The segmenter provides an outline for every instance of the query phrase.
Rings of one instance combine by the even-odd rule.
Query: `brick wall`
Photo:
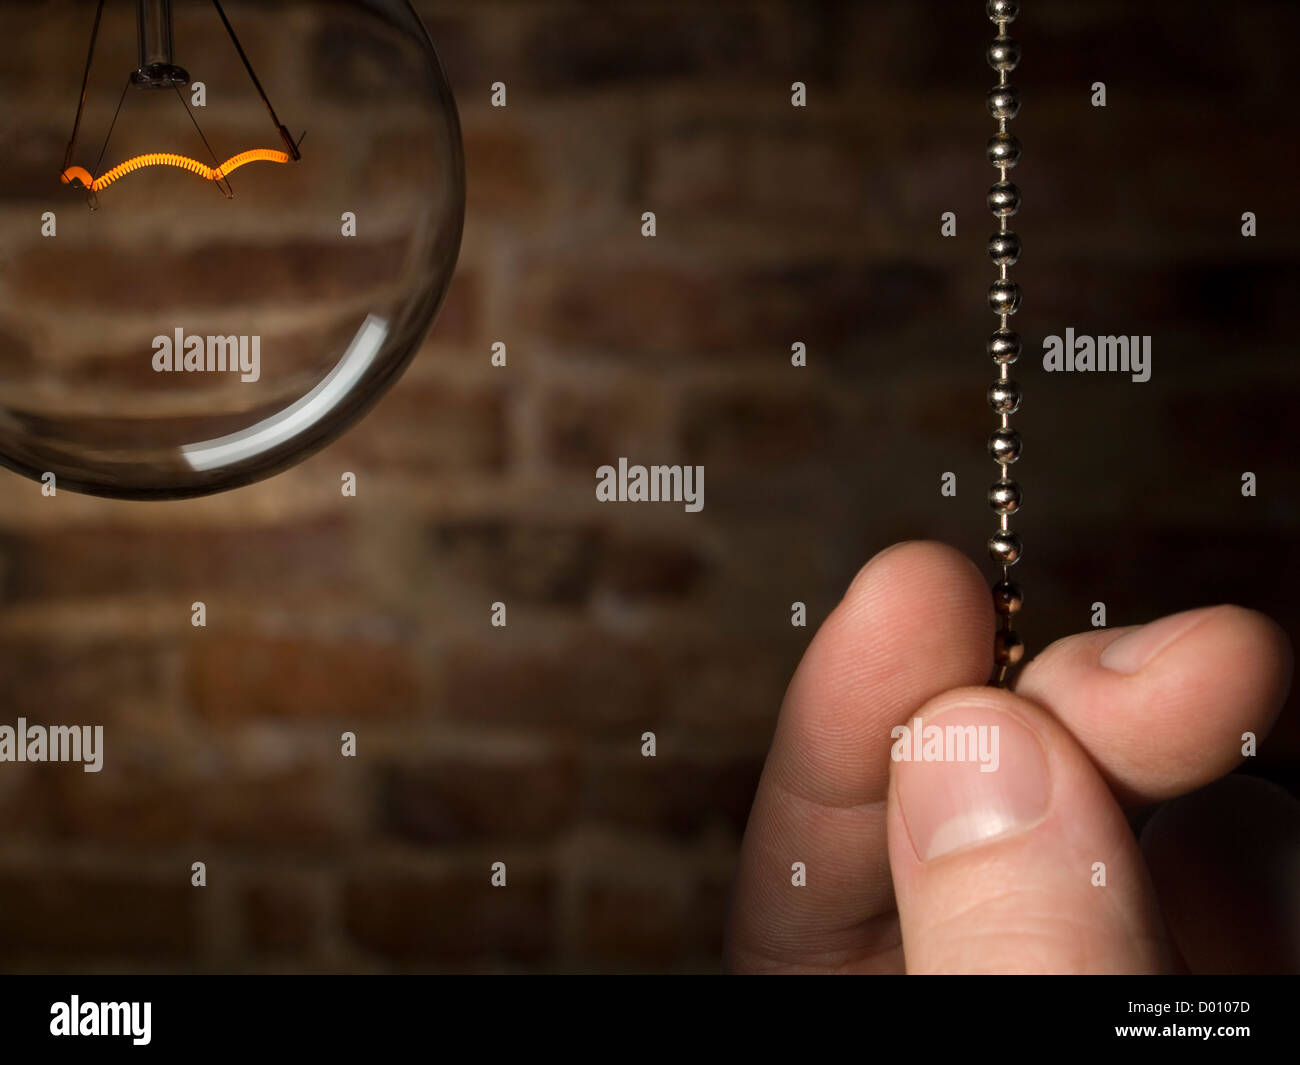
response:
[[[446,308],[412,368],[358,428],[284,475],[233,493],[181,503],[141,504],[41,492],[31,481],[0,474],[0,720],[104,723],[110,748],[102,774],[62,766],[0,765],[0,965],[7,969],[715,970],[733,857],[785,683],[812,630],[868,555],[902,536],[946,539],[980,558],[987,531],[986,264],[986,19],[976,3],[419,2],[461,107],[469,186],[465,240]],[[1193,12],[1184,4],[1033,0],[1013,30],[1024,46],[1022,261],[1025,407],[1024,632],[1033,649],[1087,625],[1093,601],[1106,601],[1112,626],[1221,599],[1265,609],[1298,635],[1295,302],[1300,231],[1292,190],[1300,122],[1286,95],[1300,12],[1280,1]],[[706,466],[705,510],[603,506],[593,499],[594,468],[619,457]],[[1080,332],[1153,334],[1151,383],[1045,374],[1032,353],[1069,324]],[[365,49],[325,32],[289,36],[300,69],[346,106],[367,106]],[[1260,768],[1294,784],[1300,753],[1294,701]],[[6,309],[38,278],[13,245],[0,250]],[[2,215],[30,209],[17,160],[0,178]],[[64,9],[51,1],[0,14],[7,35]],[[16,59],[3,72],[7,100],[28,68]],[[490,889],[487,868],[507,861],[509,887]],[[357,732],[359,757],[339,758],[341,731]],[[1258,473],[1259,498],[1239,496],[1241,471]],[[809,604],[809,629],[790,627],[792,601]],[[1239,236],[1241,211],[1258,213],[1259,237]],[[193,860],[208,863],[208,887],[188,886]],[[658,757],[639,757],[642,731],[658,733]],[[63,110],[43,142],[61,157]],[[789,106],[793,80],[807,82],[809,107]],[[340,497],[343,470],[358,472],[358,497]],[[939,215],[957,212],[958,236],[939,237]],[[939,496],[942,472],[958,473],[957,498]],[[1095,80],[1109,87],[1105,111],[1087,102]],[[494,601],[509,605],[505,630],[488,625]],[[508,107],[489,106],[492,82],[508,84]],[[508,344],[508,367],[489,365],[492,342]],[[794,341],[807,343],[808,368],[789,366]],[[644,210],[657,212],[658,236],[639,235]],[[202,599],[209,625],[190,626],[190,602]]]

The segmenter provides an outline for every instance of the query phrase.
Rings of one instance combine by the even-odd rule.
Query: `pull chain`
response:
[[[998,74],[998,84],[987,93],[988,111],[999,124],[998,132],[987,142],[987,159],[1001,174],[989,189],[987,201],[992,214],[999,219],[999,230],[988,239],[988,253],[1000,272],[987,293],[990,307],[1001,322],[986,344],[988,353],[998,368],[999,378],[988,388],[988,402],[1000,419],[1000,426],[989,438],[988,451],[1000,468],[999,478],[990,488],[988,497],[991,507],[999,516],[999,529],[987,540],[991,557],[1001,568],[1001,577],[991,590],[999,627],[995,634],[993,684],[1005,688],[1008,672],[1024,655],[1024,643],[1013,627],[1013,619],[1024,603],[1020,588],[1009,579],[1010,568],[1022,555],[1021,538],[1010,529],[1010,516],[1020,510],[1021,486],[1008,477],[1008,467],[1021,456],[1021,435],[1010,427],[1010,417],[1021,405],[1021,387],[1009,376],[1010,365],[1018,359],[1022,347],[1019,335],[1008,328],[1008,318],[1020,308],[1020,286],[1008,279],[1008,268],[1019,260],[1021,239],[1008,228],[1008,218],[1016,214],[1020,205],[1020,189],[1007,179],[1007,171],[1020,160],[1020,141],[1008,130],[1008,123],[1019,113],[1019,92],[1007,82],[1008,73],[1018,65],[1021,47],[1007,35],[1007,24],[1014,20],[1020,8],[1016,0],[987,0],[986,12],[998,30],[986,53],[989,64]]]

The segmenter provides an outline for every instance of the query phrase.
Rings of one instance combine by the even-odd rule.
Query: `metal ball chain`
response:
[[[1021,295],[1019,285],[1008,279],[1008,268],[1017,262],[1021,249],[1020,238],[1008,229],[1008,220],[1020,207],[1020,189],[1007,179],[1007,171],[1020,160],[1020,141],[1008,131],[1008,122],[1019,113],[1019,92],[1007,83],[1008,73],[1017,67],[1021,52],[1019,44],[1007,36],[1007,26],[1019,12],[1017,0],[986,0],[987,15],[997,27],[997,35],[987,48],[987,61],[998,74],[998,84],[987,93],[988,112],[999,122],[998,132],[987,142],[987,158],[1001,174],[988,191],[987,203],[1001,226],[988,240],[988,253],[1000,272],[987,293],[990,307],[1000,318],[1000,325],[990,338],[986,347],[1000,374],[988,391],[989,404],[1000,419],[1000,426],[989,438],[988,451],[1000,468],[1000,478],[989,488],[989,504],[999,516],[1000,527],[987,541],[992,560],[1001,566],[1001,579],[992,587],[993,601],[999,627],[995,635],[993,685],[1005,688],[1008,671],[1024,657],[1025,644],[1013,628],[1013,619],[1023,605],[1020,588],[1009,580],[1010,567],[1022,557],[1021,538],[1010,529],[1009,517],[1020,509],[1022,488],[1008,476],[1008,467],[1020,457],[1021,437],[1010,425],[1010,417],[1021,405],[1021,387],[1009,376],[1009,366],[1018,359],[1022,345],[1019,335],[1008,328],[1008,317],[1019,309]]]

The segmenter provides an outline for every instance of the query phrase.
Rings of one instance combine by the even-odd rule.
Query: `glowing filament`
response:
[[[173,153],[147,153],[130,158],[93,180],[87,169],[77,166],[70,166],[61,174],[61,183],[69,184],[75,179],[91,191],[98,192],[122,177],[145,166],[165,165],[174,166],[191,172],[210,181],[220,181],[241,166],[252,162],[263,161],[283,164],[289,162],[290,156],[286,152],[268,149],[252,149],[231,157],[217,167],[210,167],[195,159]]]

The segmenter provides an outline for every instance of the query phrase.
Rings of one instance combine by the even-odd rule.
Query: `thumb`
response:
[[[890,861],[908,971],[935,973],[1071,973],[1168,971],[1176,965],[1132,831],[1109,789],[1077,743],[1044,709],[1010,692],[989,687],[956,689],[932,698],[909,723],[894,729],[888,821]]]

